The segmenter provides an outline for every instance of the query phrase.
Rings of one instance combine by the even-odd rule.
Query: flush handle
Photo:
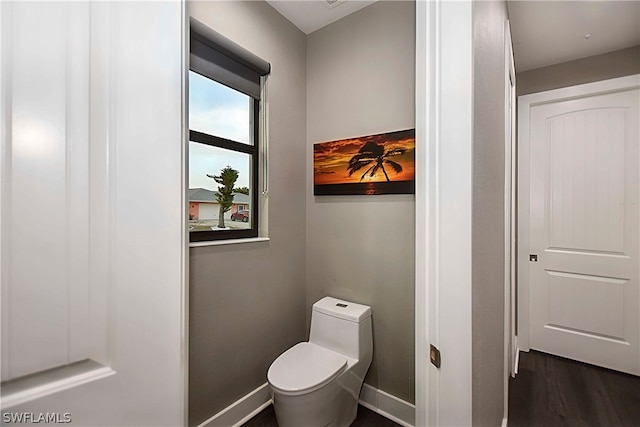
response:
[[[538,255],[536,254],[530,254],[529,257],[530,262],[537,262],[538,260]]]

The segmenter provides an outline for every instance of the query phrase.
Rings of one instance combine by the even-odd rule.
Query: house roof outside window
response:
[[[218,192],[202,188],[190,188],[189,191],[189,202],[208,203],[217,203],[216,197]],[[250,204],[250,196],[240,193],[233,193],[234,195],[233,204]]]

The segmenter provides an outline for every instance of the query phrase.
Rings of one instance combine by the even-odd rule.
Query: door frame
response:
[[[530,252],[530,144],[529,136],[530,132],[530,110],[534,106],[592,95],[604,94],[640,88],[640,74],[617,78],[525,95],[518,96],[518,213],[517,276],[518,310],[517,319],[518,331],[517,342],[519,351],[530,351],[530,303],[529,296],[530,282],[529,261],[528,256]]]
[[[504,202],[505,231],[504,236],[504,288],[504,355],[504,420],[508,419],[509,377],[515,377],[517,370],[517,350],[515,322],[515,301],[516,293],[515,284],[516,250],[515,246],[516,228],[516,165],[516,143],[515,139],[516,123],[515,119],[516,107],[516,78],[511,37],[510,22],[506,19],[504,27],[504,37],[505,65],[504,69],[505,91],[504,109],[505,119],[505,143]]]
[[[472,28],[473,6],[471,1],[455,2],[435,0],[427,2],[417,1],[416,6],[416,264],[415,310],[416,426],[443,425],[472,425],[472,412],[471,226],[472,218],[472,169],[473,81]],[[442,354],[441,368],[437,368],[429,362],[429,350],[432,343]]]

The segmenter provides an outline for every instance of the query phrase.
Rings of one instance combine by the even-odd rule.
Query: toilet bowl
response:
[[[364,378],[372,360],[373,348],[370,307],[330,297],[325,297],[313,305],[309,342],[300,342],[284,352],[271,364],[267,375],[279,427],[345,427],[351,425],[357,414],[357,404]]]

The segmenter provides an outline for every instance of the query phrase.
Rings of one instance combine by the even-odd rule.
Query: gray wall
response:
[[[507,18],[507,7],[504,1],[473,2],[473,70],[474,74],[473,179],[472,260],[472,418],[474,426],[499,426],[503,417],[504,397],[504,245],[504,90],[504,23]]]
[[[640,73],[640,46],[633,47],[595,56],[589,57],[554,65],[526,71],[516,74],[517,94],[522,95],[587,83],[636,74]]]
[[[305,179],[308,156],[306,150],[306,76],[305,35],[264,2],[189,2],[190,14],[224,35],[272,64],[272,74],[269,81],[270,141],[269,242],[231,245],[190,249],[190,320],[189,425],[198,424],[266,382],[266,372],[271,362],[286,349],[306,337],[305,262],[305,197],[307,189]]]
[[[372,364],[365,382],[407,401],[414,402],[414,280],[415,204],[413,195],[341,196],[314,196],[312,191],[313,173],[312,155],[314,143],[405,129],[415,127],[414,93],[415,89],[415,2],[379,2],[309,35],[307,51],[307,315],[313,302],[327,295],[372,305],[375,352]]]

